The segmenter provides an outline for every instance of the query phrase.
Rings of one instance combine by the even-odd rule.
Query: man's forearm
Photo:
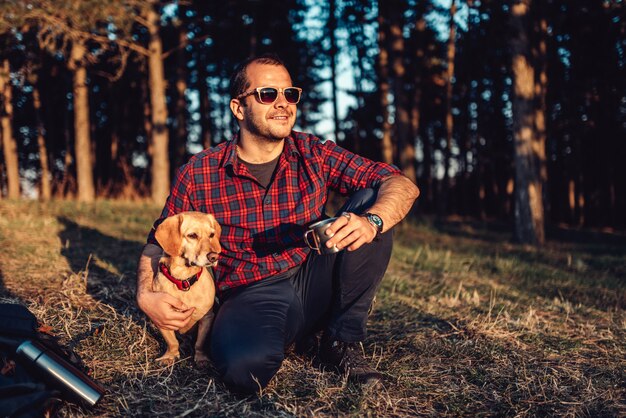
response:
[[[374,213],[380,216],[383,221],[383,232],[386,232],[402,220],[407,214],[415,201],[419,195],[419,188],[404,175],[394,175],[384,180],[379,188],[376,201],[368,210],[368,212]]]
[[[161,248],[153,244],[146,244],[139,259],[137,270],[137,296],[143,291],[152,290],[152,282],[158,267],[158,262],[163,252]]]

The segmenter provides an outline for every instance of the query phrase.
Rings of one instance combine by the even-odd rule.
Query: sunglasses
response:
[[[286,101],[290,104],[296,104],[300,101],[302,89],[297,87],[276,88],[274,87],[260,87],[243,93],[236,97],[239,100],[249,96],[255,94],[258,101],[263,104],[273,104],[278,99],[279,93],[282,93]]]

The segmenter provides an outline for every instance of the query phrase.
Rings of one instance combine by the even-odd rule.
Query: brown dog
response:
[[[153,281],[153,291],[165,292],[177,298],[190,308],[195,308],[188,325],[178,332],[186,334],[198,321],[198,331],[195,346],[194,362],[199,368],[208,366],[208,358],[202,350],[203,344],[210,330],[213,317],[212,307],[214,302],[215,290],[213,275],[208,268],[216,265],[221,248],[219,241],[221,229],[213,215],[197,212],[184,212],[165,219],[157,228],[155,236],[165,253],[159,263],[159,269]],[[170,364],[179,356],[179,344],[174,331],[158,328],[167,343],[167,352],[156,360]]]

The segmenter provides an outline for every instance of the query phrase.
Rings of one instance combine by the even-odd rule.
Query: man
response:
[[[366,363],[359,345],[365,338],[368,311],[389,262],[392,241],[390,229],[407,214],[419,193],[418,188],[395,167],[370,161],[347,151],[330,141],[323,143],[314,136],[293,131],[301,89],[293,87],[289,72],[276,56],[262,56],[242,62],[231,79],[231,110],[241,130],[235,138],[198,154],[179,170],[160,218],[155,223],[155,228],[164,218],[183,211],[195,210],[213,214],[222,227],[220,260],[215,270],[220,304],[212,330],[210,353],[215,366],[225,383],[234,390],[250,394],[267,385],[282,363],[286,347],[322,329],[319,357],[322,362],[347,375],[350,380],[370,385],[380,381],[382,375]],[[137,299],[139,307],[160,327],[175,330],[185,327],[192,311],[169,295],[152,291],[151,282],[161,250],[154,238],[154,227],[139,261]],[[333,236],[325,245],[347,251],[320,256],[308,248],[303,239],[307,226],[322,219],[329,189],[351,197],[326,233]]]

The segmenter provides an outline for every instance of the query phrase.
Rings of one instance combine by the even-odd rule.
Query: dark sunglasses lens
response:
[[[258,96],[259,94],[259,99],[262,103],[269,104],[273,103],[277,98],[278,92],[278,90],[274,88],[264,88],[259,91]]]
[[[300,92],[298,89],[294,88],[287,88],[283,90],[286,101],[291,104],[295,104],[299,101],[300,97]]]

